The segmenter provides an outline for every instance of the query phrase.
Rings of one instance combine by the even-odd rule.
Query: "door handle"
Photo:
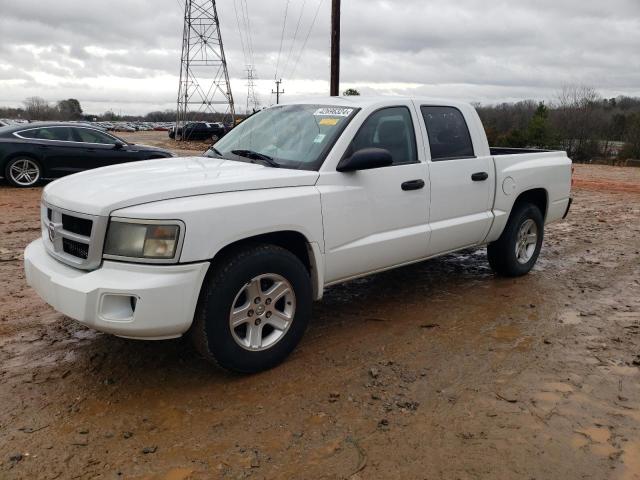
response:
[[[402,190],[406,191],[422,189],[424,187],[425,183],[422,179],[415,179],[417,180],[412,180],[403,182],[401,185]]]
[[[487,172],[476,172],[471,175],[471,179],[474,181],[483,181],[487,179],[488,179],[489,176]]]

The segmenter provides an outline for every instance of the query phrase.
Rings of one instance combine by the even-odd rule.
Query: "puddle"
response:
[[[517,339],[521,336],[521,332],[519,328],[515,326],[511,325],[506,325],[502,326],[498,326],[493,333],[492,337],[501,342],[511,342]]]
[[[563,312],[558,317],[561,323],[568,325],[577,325],[582,321],[578,312],[571,310]]]

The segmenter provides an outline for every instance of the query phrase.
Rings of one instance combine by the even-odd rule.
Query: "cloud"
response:
[[[601,2],[578,0],[460,0],[453,2],[445,0],[350,0],[342,3],[342,37],[341,88],[354,87],[371,94],[410,94],[457,98],[485,103],[532,98],[548,99],[565,83],[589,84],[608,96],[621,94],[640,95],[640,1],[634,0],[610,0],[604,9]],[[4,4],[0,24],[0,104],[17,105],[28,96],[39,95],[52,101],[70,97],[79,98],[85,109],[100,112],[109,108],[135,113],[174,107],[177,91],[182,32],[182,4],[180,0],[84,0],[60,0],[53,2],[23,0]],[[258,74],[257,91],[264,104],[274,101],[271,92],[276,74],[284,79],[285,99],[327,93],[329,71],[329,1],[323,1],[313,30],[309,31],[319,0],[290,1],[280,57],[279,53],[286,0],[246,0],[251,28],[251,50],[246,34],[241,38],[238,25],[243,26],[241,0],[228,0],[217,4],[234,97],[241,111],[246,101],[246,63],[253,63]],[[308,34],[306,49],[301,49]],[[296,42],[292,41],[297,26]]]

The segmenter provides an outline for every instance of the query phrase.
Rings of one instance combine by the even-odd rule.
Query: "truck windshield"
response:
[[[206,152],[206,156],[219,156],[242,161],[255,161],[259,155],[270,157],[282,167],[305,170],[317,170],[324,160],[327,153],[358,109],[350,107],[300,104],[275,106],[259,112],[242,122],[215,144],[215,148]],[[255,153],[253,155],[237,155],[239,151]]]

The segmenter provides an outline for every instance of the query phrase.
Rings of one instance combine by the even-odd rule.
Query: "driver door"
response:
[[[122,148],[116,148],[116,139],[108,134],[92,128],[80,127],[75,127],[72,129],[76,140],[75,148],[80,152],[78,156],[81,160],[78,166],[78,171],[106,166],[126,162],[132,160],[126,149]]]
[[[345,157],[362,148],[382,148],[390,151],[393,161],[391,166],[353,172],[323,172],[317,184],[321,194],[322,211],[325,241],[325,283],[330,283],[424,258],[427,254],[429,236],[428,219],[428,192],[427,166],[416,141],[418,120],[412,105],[399,102],[398,106],[386,107],[372,113],[364,122],[346,151]]]

